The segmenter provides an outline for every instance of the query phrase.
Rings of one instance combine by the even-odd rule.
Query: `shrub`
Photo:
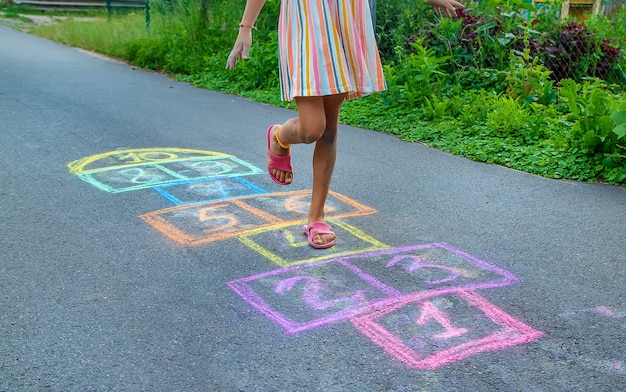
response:
[[[165,66],[166,60],[165,60],[168,49],[167,44],[159,40],[147,37],[142,37],[125,44],[126,58],[128,61],[140,67],[149,69],[158,70],[163,69]]]
[[[605,173],[604,177],[610,181],[623,181],[626,177],[626,155],[624,155],[624,144],[626,144],[626,93],[621,98],[617,98],[602,88],[602,82],[597,81],[587,82],[580,85],[570,79],[563,79],[560,91],[560,96],[568,105],[569,112],[573,117],[574,121],[570,135],[570,150],[574,153],[581,153],[590,157],[596,157],[600,161],[597,170],[611,172],[610,176]]]
[[[599,39],[598,34],[581,24],[571,21],[545,35],[545,42],[542,49],[543,53],[537,54],[543,57],[544,63],[552,72],[556,81],[567,78],[580,81],[589,76],[606,78],[608,74],[621,59],[621,48],[610,46],[607,38]]]
[[[400,54],[397,67],[385,67],[388,85],[388,89],[387,96],[393,104],[404,106],[408,108],[413,108],[424,103],[426,98],[435,96],[441,92],[444,80],[446,75],[441,70],[450,57],[449,56],[441,57],[436,56],[434,50],[424,47],[420,41],[416,41],[411,44],[414,52],[407,55]]]

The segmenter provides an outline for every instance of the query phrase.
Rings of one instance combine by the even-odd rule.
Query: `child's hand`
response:
[[[252,35],[249,29],[240,29],[237,39],[231,52],[227,60],[226,69],[231,69],[235,67],[237,60],[244,60],[248,58],[249,52],[252,42]]]
[[[443,14],[452,17],[456,15],[455,10],[464,8],[463,4],[455,0],[424,0],[434,8],[438,15]]]

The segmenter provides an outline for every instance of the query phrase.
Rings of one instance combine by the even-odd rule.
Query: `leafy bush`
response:
[[[435,18],[434,12],[425,2],[400,0],[377,1],[376,26],[377,41],[381,59],[386,63],[393,63],[397,60],[396,56],[400,53],[397,48],[407,49],[408,43],[406,39],[419,31],[424,24],[432,22]]]
[[[548,177],[626,184],[626,108],[625,83],[626,8],[610,19],[599,17],[590,19],[585,26],[569,21],[561,22],[554,4],[548,4],[532,15],[519,12],[520,3],[491,0],[469,3],[458,19],[438,18],[428,5],[406,0],[378,1],[377,33],[389,91],[344,103],[341,120],[349,124],[392,133],[405,140],[419,142],[476,160],[502,165]],[[249,60],[243,61],[233,70],[225,70],[226,59],[235,40],[245,0],[222,1],[177,0],[173,3],[153,4],[150,28],[146,31],[142,18],[135,17],[130,28],[118,23],[118,15],[100,23],[84,23],[77,29],[77,22],[62,22],[81,34],[70,34],[52,26],[46,32],[50,38],[92,49],[103,48],[140,66],[175,73],[179,79],[207,88],[293,108],[293,104],[281,103],[277,72],[277,24],[280,0],[268,0],[256,24]],[[119,42],[114,51],[109,49],[94,37],[112,36]],[[556,76],[556,71],[566,71],[573,79]],[[100,30],[93,34],[85,31],[96,26]]]
[[[610,174],[604,174],[609,181],[621,182],[626,178],[626,155],[624,155],[624,145],[626,141],[626,93],[621,99],[617,99],[601,87],[601,82],[586,82],[581,85],[570,79],[564,79],[560,91],[560,95],[568,105],[569,113],[573,115],[574,121],[570,135],[570,139],[573,152],[580,152],[591,157],[602,157],[601,162],[598,166],[599,170],[607,169]]]
[[[542,57],[545,65],[552,71],[556,80],[569,78],[579,81],[589,76],[605,79],[613,67],[621,61],[621,49],[610,45],[607,38],[602,39],[593,31],[585,26],[574,21],[570,21],[545,35],[545,42],[542,49],[543,53],[536,53]]]
[[[458,19],[443,18],[437,19],[415,13],[411,14],[407,11],[391,13],[388,5],[383,8],[385,14],[402,16],[391,17],[394,23],[401,22],[399,29],[393,31],[389,21],[378,27],[383,45],[390,46],[393,42],[394,48],[402,48],[402,52],[392,51],[387,47],[382,53],[391,65],[400,60],[398,53],[413,51],[411,43],[418,40],[440,57],[452,56],[445,69],[450,75],[475,69],[505,71],[509,64],[509,54],[511,50],[521,56],[525,52],[552,72],[551,77],[556,81],[565,78],[572,78],[577,81],[589,76],[602,78],[619,86],[626,86],[626,57],[622,48],[626,45],[626,8],[614,16],[614,21],[601,16],[591,18],[588,27],[574,21],[559,21],[557,11],[551,3],[537,11],[532,19],[526,16],[533,7],[521,1],[510,1],[491,0],[479,2],[468,2],[466,9],[457,11]],[[401,41],[398,34],[406,34]]]
[[[407,55],[400,54],[397,67],[385,67],[388,86],[388,91],[386,94],[390,101],[397,105],[405,106],[410,109],[424,103],[425,99],[432,96],[436,96],[440,91],[445,74],[441,69],[445,64],[449,57],[436,57],[434,51],[423,46],[420,41],[415,41],[411,45],[415,52]]]
[[[126,55],[125,58],[130,62],[140,67],[149,69],[158,70],[165,68],[165,60],[168,50],[167,46],[159,40],[147,37],[142,37],[125,44]]]

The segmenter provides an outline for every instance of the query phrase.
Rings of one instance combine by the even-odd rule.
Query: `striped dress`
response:
[[[320,96],[347,93],[347,98],[352,98],[375,92],[384,90],[386,86],[378,50],[375,40],[368,0],[282,0],[279,21],[279,70],[282,100],[290,101],[299,96]]]

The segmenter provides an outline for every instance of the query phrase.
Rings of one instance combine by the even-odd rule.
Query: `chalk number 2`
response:
[[[325,290],[323,280],[310,276],[297,276],[282,280],[275,286],[275,293],[282,295],[294,289],[297,284],[301,282],[304,284],[302,298],[312,309],[320,311],[327,310],[342,304],[346,305],[355,304],[359,304],[365,301],[365,293],[361,289],[350,296],[331,299],[322,299],[322,294]]]

